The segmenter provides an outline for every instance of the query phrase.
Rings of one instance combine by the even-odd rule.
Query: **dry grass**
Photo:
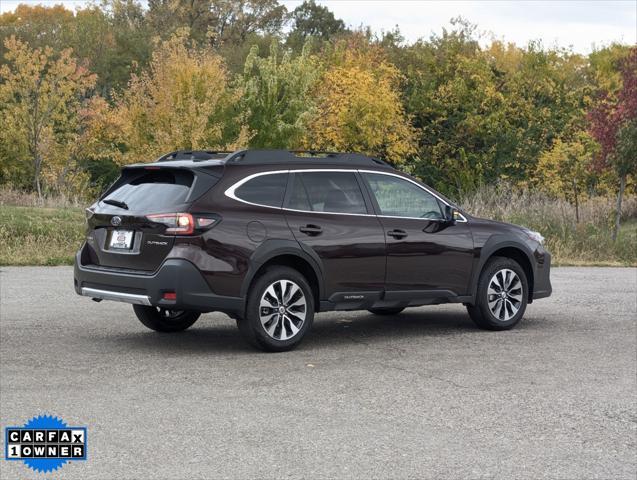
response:
[[[596,197],[584,200],[580,206],[580,222],[576,223],[575,207],[564,200],[552,198],[540,193],[527,191],[515,191],[505,185],[500,186],[484,188],[460,201],[467,211],[477,216],[514,223],[538,231],[546,238],[547,248],[552,252],[555,263],[561,265],[614,265],[637,266],[637,196],[630,196],[625,199],[622,209],[623,222],[619,237],[615,243],[611,238],[614,219],[615,199]]]
[[[88,203],[86,199],[75,197],[67,197],[63,195],[46,195],[41,198],[38,197],[37,193],[13,189],[6,186],[0,186],[0,206],[44,207],[53,208],[63,208],[74,207],[78,208],[84,206]]]

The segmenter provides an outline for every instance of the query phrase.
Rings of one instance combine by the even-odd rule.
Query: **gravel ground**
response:
[[[135,319],[130,306],[111,302],[95,303],[74,293],[70,267],[4,268],[0,275],[0,426],[20,425],[36,414],[49,413],[62,417],[68,424],[88,426],[89,460],[65,465],[53,478],[89,479],[192,478],[503,478],[635,478],[637,474],[637,270],[625,268],[560,268],[553,271],[554,296],[529,305],[525,320],[511,332],[486,332],[475,329],[461,305],[415,308],[389,319],[361,312],[319,314],[312,332],[298,350],[281,354],[262,354],[245,345],[233,321],[220,314],[205,315],[192,329],[181,334],[161,335],[147,330]],[[2,478],[41,478],[20,462],[0,461]]]

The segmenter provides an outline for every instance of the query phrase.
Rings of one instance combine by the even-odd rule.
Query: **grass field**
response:
[[[624,221],[617,242],[611,241],[611,229],[608,215],[602,215],[597,218],[599,207],[589,205],[581,211],[585,221],[578,223],[571,220],[568,211],[552,202],[542,202],[530,198],[495,202],[491,206],[487,200],[474,199],[465,203],[470,211],[484,217],[513,222],[540,231],[546,238],[547,249],[552,252],[554,265],[578,265],[637,266],[637,219],[631,218]],[[70,265],[84,237],[85,225],[83,209],[75,206],[51,207],[0,205],[0,265]]]
[[[0,205],[0,265],[67,265],[72,264],[75,253],[81,245],[85,231],[84,210],[76,207],[56,208]]]

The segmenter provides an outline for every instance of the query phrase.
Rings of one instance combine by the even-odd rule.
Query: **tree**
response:
[[[394,66],[384,61],[373,62],[369,56],[360,56],[355,52],[347,52],[343,60],[325,72],[316,90],[316,106],[309,121],[304,146],[311,149],[361,152],[381,157],[397,165],[406,163],[409,157],[415,153],[415,135],[408,118],[402,107],[399,90],[400,73]]]
[[[97,42],[93,41],[90,49],[84,45],[88,38],[93,38],[91,20],[91,16],[97,16],[97,11],[92,15],[88,15],[89,8],[77,12],[77,20],[76,49],[87,57],[98,74],[99,90],[105,96],[110,97],[112,90],[118,90],[126,87],[132,72],[140,68],[145,68],[150,60],[153,44],[153,32],[149,26],[144,8],[139,0],[102,0],[102,9],[94,9],[104,14],[107,25],[103,34],[101,27],[95,31]],[[89,35],[84,34],[89,31]]]
[[[247,114],[248,125],[254,133],[249,146],[256,148],[299,148],[308,118],[308,112],[312,107],[312,100],[310,94],[321,74],[320,66],[317,58],[309,54],[309,48],[304,49],[300,56],[293,58],[289,51],[280,56],[278,44],[274,41],[270,48],[270,55],[265,58],[258,57],[258,47],[253,47],[246,60],[244,74],[240,83],[243,91],[242,104]]]
[[[630,51],[629,55],[621,60],[619,68],[622,79],[622,86],[615,100],[608,91],[601,90],[598,104],[590,111],[589,115],[591,135],[598,141],[601,147],[600,153],[597,158],[597,169],[613,168],[620,182],[618,190],[615,226],[613,233],[613,241],[617,238],[620,226],[622,203],[628,176],[637,173],[637,156],[635,152],[635,139],[637,116],[637,47],[633,47]]]
[[[575,205],[576,223],[580,222],[579,207],[581,197],[585,192],[590,179],[590,168],[596,143],[584,132],[578,132],[574,139],[568,141],[556,140],[551,148],[540,155],[537,166],[535,177],[539,182],[539,187],[551,195],[562,196],[569,202]]]
[[[0,38],[3,44],[5,40],[13,36],[28,44],[33,48],[41,48],[48,47],[57,52],[70,46],[68,35],[73,28],[74,18],[73,12],[67,9],[62,5],[56,5],[49,7],[38,5],[31,6],[24,3],[17,6],[14,11],[9,11],[0,15]],[[6,54],[7,50],[5,46],[0,44],[0,53],[3,58]]]
[[[517,184],[526,182],[535,172],[539,156],[551,147],[555,139],[563,137],[565,132],[583,128],[587,90],[586,63],[583,57],[561,50],[545,50],[538,44],[531,44],[525,49],[495,41],[485,48],[481,47],[475,27],[460,18],[452,22],[453,28],[404,48],[392,48],[392,57],[406,78],[403,96],[407,113],[411,115],[419,138],[419,154],[413,167],[414,171],[448,194],[454,195],[476,189],[480,184],[490,184],[504,179]]]
[[[186,39],[187,31],[159,44],[153,55],[148,69],[137,75],[133,75],[127,90],[115,96],[116,104],[111,116],[113,124],[118,124],[116,143],[121,145],[121,163],[141,162],[175,149],[226,149],[247,144],[248,138],[247,129],[241,125],[240,119],[235,107],[240,98],[240,91],[231,91],[222,59],[209,49],[200,50],[189,46]]]
[[[148,0],[148,18],[156,33],[164,38],[168,38],[179,29],[187,27],[193,40],[200,44],[208,43],[209,45],[217,47],[226,43],[237,45],[243,43],[249,35],[253,33],[270,34],[279,32],[286,18],[287,10],[284,5],[279,5],[278,0]]]
[[[98,7],[96,3],[80,9],[74,13],[60,5],[46,7],[39,5],[19,5],[14,13],[8,12],[0,16],[0,38],[5,39],[12,35],[33,48],[51,47],[54,56],[66,48],[72,48],[74,55],[97,75],[96,91],[107,98],[113,88],[118,89],[125,86],[129,79],[133,65],[145,66],[149,60],[152,43],[150,30],[145,19],[143,8],[138,0],[102,0]]]
[[[501,174],[496,159],[497,137],[507,130],[503,95],[498,91],[493,72],[489,65],[481,55],[479,44],[473,37],[474,27],[464,22],[457,28],[431,37],[429,41],[421,41],[404,49],[397,60],[406,77],[403,96],[406,110],[412,117],[418,136],[418,154],[412,167],[414,173],[426,179],[444,192],[452,195],[473,190],[481,183],[490,181]]]
[[[83,105],[88,91],[95,85],[96,77],[83,66],[78,64],[70,49],[62,50],[56,59],[51,48],[46,47],[33,49],[13,36],[5,40],[6,58],[8,63],[0,67],[0,104],[1,122],[0,129],[13,132],[13,137],[21,138],[27,151],[31,166],[32,185],[41,198],[42,192],[41,176],[43,167],[53,160],[55,151],[66,142],[68,133],[77,128],[79,112]],[[5,135],[4,139],[12,137]]]
[[[314,37],[324,41],[328,41],[332,38],[347,31],[344,23],[341,19],[337,19],[334,15],[327,7],[316,4],[314,0],[306,0],[291,13],[292,29],[288,36],[288,43],[292,45],[303,45],[308,37]]]

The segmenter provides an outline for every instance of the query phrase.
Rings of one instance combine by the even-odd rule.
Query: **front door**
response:
[[[473,260],[473,241],[470,229],[465,221],[459,221],[454,224],[446,223],[443,211],[444,205],[441,200],[415,182],[395,174],[362,172],[362,177],[366,182],[376,202],[380,220],[386,236],[387,249],[386,289],[388,298],[399,297],[402,293],[407,298],[427,297],[440,299],[468,294]]]
[[[385,277],[385,239],[382,226],[363,194],[363,186],[358,173],[354,171],[315,170],[291,172],[290,185],[284,206],[287,222],[295,237],[304,249],[313,251],[322,263],[326,297],[338,304],[340,308],[346,308],[349,303],[352,309],[372,302],[382,294]]]

